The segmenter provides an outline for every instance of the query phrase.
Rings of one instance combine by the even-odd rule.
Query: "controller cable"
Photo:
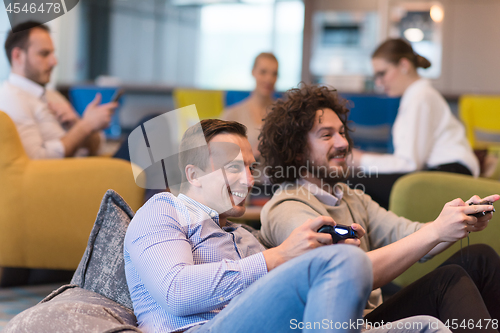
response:
[[[469,254],[470,250],[469,245],[470,247],[470,241],[469,236],[470,232],[468,232],[467,237],[467,243],[468,241],[467,248],[467,254],[466,263],[470,262],[469,261]],[[462,264],[464,264],[463,255],[462,239],[463,240],[462,238],[460,241],[460,250],[461,260]]]

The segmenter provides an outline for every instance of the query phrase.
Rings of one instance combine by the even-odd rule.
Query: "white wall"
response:
[[[84,39],[80,37],[82,33],[81,24],[81,4],[77,4],[74,8],[67,13],[56,19],[48,22],[56,50],[56,55],[58,58],[58,64],[55,68],[52,77],[51,84],[71,83],[80,81],[84,79],[85,71],[85,53],[82,51]]]
[[[450,10],[447,24],[449,28],[445,37],[451,42],[444,62],[449,62],[450,66],[445,74],[448,80],[442,90],[457,93],[489,93],[500,94],[500,2],[493,0],[454,0],[448,4]]]

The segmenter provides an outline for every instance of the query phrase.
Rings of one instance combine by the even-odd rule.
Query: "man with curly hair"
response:
[[[425,223],[413,222],[384,209],[361,191],[350,189],[344,182],[350,172],[346,160],[352,147],[347,120],[349,109],[335,91],[323,86],[303,85],[299,88],[288,91],[284,99],[276,102],[266,118],[261,135],[259,149],[267,164],[266,174],[278,188],[273,197],[264,207],[261,214],[262,236],[267,246],[278,246],[297,227],[310,220],[322,216],[332,217],[336,223],[353,226],[361,238],[345,241],[358,246],[368,253],[373,265],[374,279],[373,290],[365,311],[365,319],[371,322],[393,321],[419,314],[433,315],[443,321],[457,319],[470,319],[477,323],[481,319],[500,319],[500,258],[491,248],[484,245],[470,246],[470,263],[462,265],[459,254],[452,256],[444,265],[398,293],[388,301],[382,304],[380,287],[391,281],[417,261],[429,259],[469,233],[485,229],[492,216],[492,205],[474,206],[488,213],[480,219],[469,215],[475,212],[475,208],[466,204],[470,202],[479,203],[482,199],[475,195],[467,203],[458,198],[446,204],[441,213],[433,222]],[[500,195],[492,195],[483,199],[492,202],[500,199]]]

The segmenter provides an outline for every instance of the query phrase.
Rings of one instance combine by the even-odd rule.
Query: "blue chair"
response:
[[[225,106],[228,107],[235,104],[240,102],[246,98],[250,96],[251,91],[226,91],[225,102]]]
[[[393,98],[381,95],[343,94],[341,96],[350,101],[348,106],[351,111],[349,115],[350,127],[355,131],[350,134],[354,143],[354,147],[364,150],[382,153],[393,153],[394,150],[392,142],[392,126],[395,120],[399,106],[400,98]]]
[[[225,100],[225,107],[229,107],[230,106],[240,102],[246,98],[250,96],[251,92],[249,91],[226,91]],[[282,97],[283,93],[279,92],[275,92],[273,97],[275,98],[273,99],[278,99]]]
[[[69,93],[70,100],[73,106],[78,113],[78,114],[82,115],[87,106],[95,97],[96,93],[101,93],[102,97],[102,103],[110,102],[113,96],[119,88],[113,87],[80,86],[77,86],[70,88]],[[120,138],[122,131],[119,120],[118,107],[113,116],[109,127],[104,132],[107,138],[112,139],[116,139]],[[119,100],[121,101],[123,97]]]

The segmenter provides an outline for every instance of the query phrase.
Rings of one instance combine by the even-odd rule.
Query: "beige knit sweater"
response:
[[[264,207],[261,213],[261,237],[265,246],[272,247],[281,244],[290,234],[296,228],[307,220],[322,216],[331,216],[337,224],[350,225],[357,222],[366,230],[366,234],[361,240],[361,248],[366,252],[379,248],[399,240],[420,229],[424,224],[408,220],[382,208],[366,194],[359,190],[350,189],[346,184],[339,183],[343,191],[343,198],[338,206],[330,206],[322,203],[304,186],[293,183],[284,183]],[[365,314],[379,305],[382,301],[380,289],[376,289],[371,294]]]

